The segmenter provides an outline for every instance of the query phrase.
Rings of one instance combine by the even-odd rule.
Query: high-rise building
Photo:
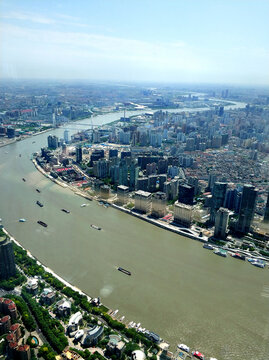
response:
[[[143,213],[149,213],[151,209],[151,199],[152,193],[140,190],[136,192],[135,193],[135,209]]]
[[[128,168],[127,164],[124,160],[120,162],[119,169],[119,185],[123,185],[128,186]]]
[[[50,135],[49,135],[47,139],[48,143],[48,147],[51,149],[57,149],[59,143],[58,138],[57,136],[53,135],[54,136]]]
[[[192,221],[193,211],[192,206],[181,203],[177,201],[176,201],[174,205],[174,222],[175,222],[185,227],[190,227]]]
[[[137,189],[140,190],[147,191],[148,189],[148,177],[144,177],[142,178],[138,178],[137,181]]]
[[[239,216],[237,224],[237,231],[242,233],[244,234],[249,232],[252,220],[253,220],[256,204],[257,199],[258,191],[254,186],[248,184],[244,185],[243,190],[240,208],[239,212]]]
[[[210,214],[210,220],[213,224],[215,221],[215,216],[218,209],[224,205],[224,203],[227,187],[227,183],[219,182],[215,182],[214,187],[213,185],[212,198]]]
[[[129,168],[130,177],[129,180],[129,186],[131,190],[135,190],[137,187],[137,181],[139,174],[139,168],[135,162],[132,162]]]
[[[82,161],[82,146],[80,145],[79,144],[76,148],[76,162],[79,163]]]
[[[214,184],[217,180],[217,175],[213,172],[209,174],[208,185],[208,189],[210,192],[213,188]]]
[[[127,204],[128,200],[129,192],[129,187],[123,185],[119,185],[117,188],[117,202],[119,205],[123,205]]]
[[[109,152],[109,159],[114,158],[116,157],[117,159],[118,155],[118,150],[116,149],[110,149]]]
[[[194,186],[193,186],[186,184],[179,184],[178,189],[178,201],[181,203],[188,205],[193,205],[193,202],[195,190]]]
[[[159,218],[164,217],[166,214],[166,202],[167,198],[165,193],[161,192],[157,192],[152,195],[152,210],[151,214],[156,217]]]
[[[225,239],[227,231],[229,218],[229,210],[221,207],[217,212],[215,218],[215,224],[214,237],[222,239]]]
[[[15,276],[16,272],[15,261],[13,248],[12,243],[8,237],[7,236],[4,236],[0,237],[0,279],[7,279],[13,276]]]
[[[264,222],[269,222],[269,194],[268,192],[267,202],[265,208],[264,218]]]
[[[67,145],[69,142],[69,132],[70,131],[66,130],[64,132],[64,141]]]

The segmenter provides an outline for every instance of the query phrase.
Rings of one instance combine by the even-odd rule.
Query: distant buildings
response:
[[[16,270],[14,254],[12,243],[10,239],[6,236],[2,237],[0,235],[0,279],[8,279],[16,274]]]
[[[258,192],[258,191],[255,187],[255,186],[250,185],[246,184],[248,185],[244,185],[243,190],[241,204],[239,212],[239,216],[237,224],[237,231],[244,234],[249,232],[250,230],[251,223],[253,219],[255,210]]]

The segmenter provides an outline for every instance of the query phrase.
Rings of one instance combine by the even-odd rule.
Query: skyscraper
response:
[[[255,209],[258,192],[258,191],[254,186],[248,184],[244,185],[243,190],[240,208],[239,213],[239,218],[237,224],[237,231],[240,232],[244,234],[249,232],[252,220],[253,220]]]
[[[69,142],[69,132],[70,131],[66,130],[64,132],[64,141],[67,145]]]
[[[194,186],[191,186],[187,184],[179,184],[178,191],[178,201],[181,203],[188,205],[193,205],[193,201],[195,190]]]
[[[0,238],[0,279],[7,279],[15,275],[16,273],[15,261],[13,248],[12,243],[8,237],[4,236]]]
[[[268,193],[266,206],[265,209],[264,218],[264,222],[269,222],[269,193]]]
[[[229,216],[229,210],[221,207],[217,212],[215,218],[215,224],[214,237],[222,239],[225,239],[228,226]]]
[[[79,163],[82,161],[82,146],[80,145],[79,144],[76,148],[76,162]]]
[[[48,143],[48,147],[52,149],[57,149],[59,141],[58,142],[58,137],[54,135],[55,136],[49,135],[47,139]]]
[[[213,224],[215,221],[215,216],[218,209],[224,205],[225,195],[226,195],[227,183],[219,182],[215,182],[214,187],[213,185],[212,198],[210,214],[210,220]]]

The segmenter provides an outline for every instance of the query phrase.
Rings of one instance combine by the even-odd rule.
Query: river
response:
[[[7,230],[26,248],[41,261],[65,279],[92,296],[101,296],[103,303],[113,309],[119,309],[119,317],[125,315],[128,320],[142,323],[142,326],[154,331],[171,344],[170,350],[174,350],[177,343],[181,342],[221,360],[228,360],[249,358],[257,360],[267,359],[269,352],[269,286],[268,269],[260,269],[240,260],[218,257],[210,251],[203,249],[201,243],[164,230],[112,208],[104,208],[96,202],[88,202],[88,207],[80,208],[81,204],[88,201],[53,183],[37,171],[30,160],[31,154],[47,144],[47,133],[0,148],[0,215]],[[124,114],[118,113],[94,117],[93,124],[104,124],[115,120]],[[132,271],[130,277],[116,270],[117,265]],[[63,138],[64,127],[50,132]],[[37,220],[43,220],[48,224],[48,228],[44,228],[37,224]],[[90,223],[103,227],[103,231],[97,231],[91,228]],[[38,199],[45,205],[42,209],[35,204]],[[70,214],[62,213],[61,208],[70,209]],[[18,223],[19,218],[27,219],[26,223]],[[79,128],[79,124],[72,124],[72,128]],[[41,190],[40,194],[36,193],[36,188]],[[87,119],[79,122],[89,123]],[[23,176],[27,182],[22,181]]]

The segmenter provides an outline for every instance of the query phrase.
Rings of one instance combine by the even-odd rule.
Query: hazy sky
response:
[[[138,81],[229,83],[248,84],[269,84],[269,0],[102,0],[67,0],[63,1],[51,0],[0,0],[0,76],[14,78],[44,78]]]

